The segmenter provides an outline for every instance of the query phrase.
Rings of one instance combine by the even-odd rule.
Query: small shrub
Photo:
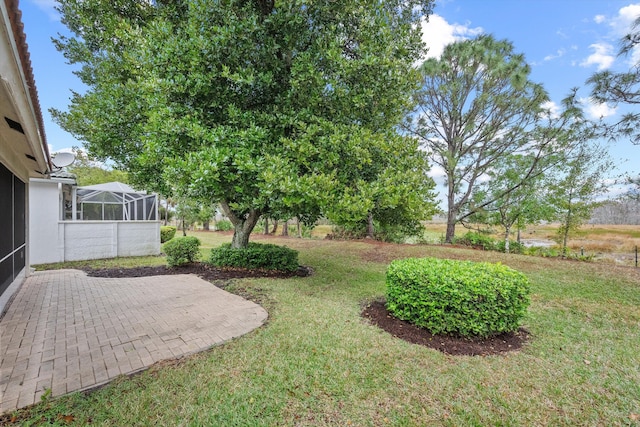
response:
[[[424,234],[424,226],[418,222],[413,223],[401,224],[376,224],[375,231],[375,239],[381,241],[395,243],[405,243],[409,241],[418,242]]]
[[[312,236],[313,231],[315,227],[315,224],[309,225],[307,225],[301,222],[300,224],[301,230],[301,234],[303,238],[311,238]],[[296,228],[296,232],[297,234],[297,230]],[[298,225],[294,226],[297,227],[297,226]]]
[[[221,220],[216,222],[216,230],[219,231],[228,231],[233,230],[234,227],[233,227],[232,223],[228,220]]]
[[[172,226],[161,226],[160,229],[160,235],[161,243],[165,243],[174,238],[174,237],[176,233],[176,227]]]
[[[467,232],[466,234],[460,237],[454,237],[453,243],[461,245],[468,246],[479,249],[488,250],[496,250],[496,241],[489,236],[476,232]]]
[[[331,240],[346,240],[361,239],[366,236],[366,229],[361,227],[360,228],[348,227],[334,225],[332,228],[332,232],[325,237],[326,239]]]
[[[558,249],[554,248],[537,246],[531,246],[533,247],[526,248],[524,252],[527,255],[545,257],[558,257],[562,254]]]
[[[218,248],[212,249],[209,261],[212,265],[219,267],[234,267],[252,269],[266,269],[292,272],[298,270],[298,252],[287,247],[270,244],[261,244],[251,242],[246,249],[233,249],[230,244],[224,244]]]
[[[595,259],[595,254],[586,254],[574,252],[571,252],[566,255],[567,260],[568,259],[572,259],[574,260],[587,262],[591,262]]]
[[[179,266],[197,261],[200,256],[199,247],[201,243],[199,239],[193,236],[186,236],[170,240],[164,246],[164,251],[167,256],[167,263],[170,267]]]
[[[481,263],[430,258],[417,259],[411,258],[392,262],[387,271],[386,279],[387,287],[387,308],[392,315],[426,329],[435,334],[448,334],[464,336],[479,336],[484,337],[517,330],[529,304],[529,283],[525,275],[501,264]]]
[[[516,241],[511,241],[510,239],[509,246],[509,252],[515,254],[523,254],[525,251],[525,247],[523,244]],[[500,240],[495,243],[495,250],[505,253],[505,242],[504,240]]]

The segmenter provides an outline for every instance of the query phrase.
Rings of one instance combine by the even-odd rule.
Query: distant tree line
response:
[[[624,198],[626,199],[618,200],[608,201],[595,208],[592,213],[589,223],[594,224],[634,225],[640,225],[640,201],[629,198]]]

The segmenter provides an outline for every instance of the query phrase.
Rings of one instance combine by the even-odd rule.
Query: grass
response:
[[[568,243],[569,254],[576,257],[583,255],[587,258],[611,264],[633,266],[635,265],[635,249],[640,246],[640,225],[607,225],[585,224],[569,238]],[[553,243],[557,235],[558,224],[545,224],[541,225],[529,226],[521,232],[521,239],[545,240]],[[446,224],[439,222],[427,222],[425,226],[425,240],[430,243],[438,243],[443,239],[446,229]],[[502,231],[496,228],[490,236],[498,240],[503,240],[504,236]],[[463,236],[468,230],[460,226],[456,226],[456,236]],[[515,240],[517,236],[513,233],[511,239]],[[555,245],[557,251],[561,246]]]
[[[125,268],[132,267],[166,265],[166,260],[164,256],[145,256],[141,257],[127,257],[106,259],[79,261],[70,261],[62,263],[31,265],[38,271],[46,270],[67,269],[100,268],[108,268],[121,267]]]
[[[42,420],[61,425],[138,426],[156,425],[171,426],[374,426],[547,425],[560,426],[587,425],[628,426],[640,424],[640,272],[632,268],[476,251],[440,246],[399,245],[333,241],[266,238],[256,235],[253,240],[284,244],[300,251],[300,262],[315,269],[314,276],[282,280],[254,279],[235,281],[235,285],[259,296],[270,316],[266,326],[226,344],[175,363],[155,367],[131,378],[123,377],[97,391],[87,394],[78,393],[46,402],[15,414],[24,425],[46,425]],[[359,318],[362,302],[385,295],[384,272],[390,260],[410,256],[429,256],[503,263],[526,273],[532,284],[532,303],[524,325],[533,334],[530,342],[522,351],[504,356],[478,357],[453,357],[396,339]],[[231,239],[227,233],[195,233],[202,241],[205,254],[209,248]],[[144,262],[158,262],[162,258],[144,259]]]

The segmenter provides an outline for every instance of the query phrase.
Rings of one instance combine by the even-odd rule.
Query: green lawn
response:
[[[267,238],[256,235],[255,240],[287,245],[300,251],[300,262],[316,270],[312,277],[282,280],[246,279],[234,284],[257,296],[270,314],[266,326],[224,345],[173,364],[154,368],[131,378],[122,378],[90,394],[75,394],[47,402],[29,410],[15,413],[24,425],[52,422],[60,425],[157,426],[350,426],[393,426],[586,425],[619,426],[640,425],[640,271],[625,267],[511,255],[436,246],[385,245],[353,242]],[[522,351],[504,356],[478,357],[453,357],[396,339],[359,318],[362,302],[384,295],[384,272],[390,260],[409,256],[428,256],[501,262],[526,273],[532,284],[532,303],[524,325],[533,337]],[[211,247],[230,239],[230,235],[212,233],[193,233],[202,239],[205,255]],[[163,258],[143,258],[144,263],[163,263]]]

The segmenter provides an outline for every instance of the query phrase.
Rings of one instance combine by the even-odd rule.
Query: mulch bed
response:
[[[434,335],[425,330],[405,321],[400,320],[390,315],[382,301],[374,301],[362,310],[362,316],[375,325],[396,337],[412,343],[429,347],[450,355],[486,356],[503,354],[521,349],[530,336],[526,330],[521,329],[513,333],[503,334],[485,339],[477,338],[472,339],[445,335]],[[85,269],[86,273],[92,277],[114,278],[135,277],[180,274],[194,274],[208,281],[214,282],[226,288],[223,283],[227,283],[230,279],[251,278],[278,278],[305,277],[311,275],[314,271],[309,267],[302,266],[295,272],[282,272],[270,270],[256,270],[225,268],[216,268],[204,263],[194,263],[185,266],[170,268],[165,266],[101,269]],[[252,299],[252,294],[240,295]]]
[[[93,269],[84,269],[88,276],[92,277],[113,278],[136,277],[142,277],[162,275],[187,274],[194,274],[208,281],[213,281],[243,278],[279,278],[302,277],[308,276],[313,273],[311,268],[302,266],[295,272],[287,272],[270,270],[266,270],[230,268],[216,268],[204,263],[194,263],[178,267],[156,266],[145,266],[129,268]]]
[[[503,354],[521,349],[529,337],[529,333],[521,327],[518,331],[511,333],[505,333],[487,338],[468,338],[445,335],[434,335],[424,329],[394,317],[388,312],[383,301],[374,301],[363,309],[362,316],[370,320],[375,325],[396,337],[411,343],[426,346],[450,355],[482,356]]]

